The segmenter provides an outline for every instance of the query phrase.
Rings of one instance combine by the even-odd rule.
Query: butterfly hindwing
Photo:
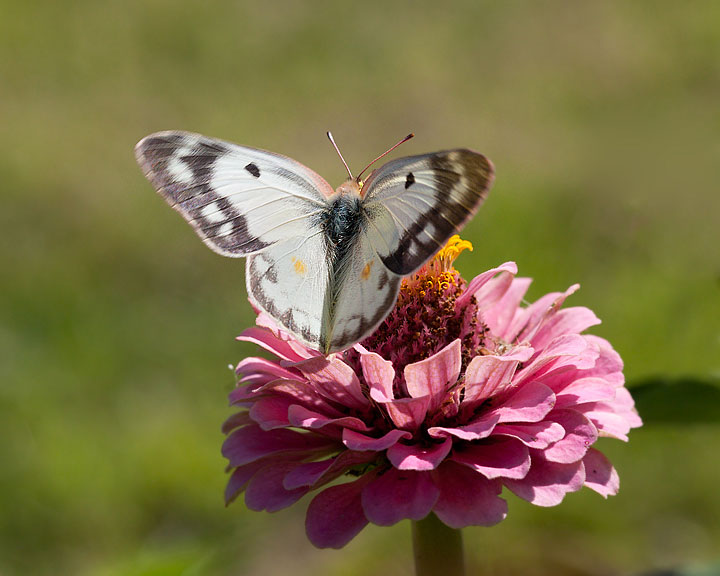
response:
[[[326,199],[333,191],[329,184],[314,172],[301,164],[284,156],[186,132],[161,132],[146,137],[136,145],[136,156],[145,174],[170,205],[182,214],[208,246],[225,256],[247,256],[288,238],[308,234],[312,218],[327,208]]]
[[[328,327],[327,331],[331,345],[329,349],[344,349],[361,340],[372,332],[385,318],[396,302],[399,290],[401,277],[388,270],[383,264],[371,243],[369,235],[363,230],[358,233],[350,249],[334,268],[328,292],[327,310],[324,325]]]
[[[466,149],[456,149],[391,161],[372,173],[365,183],[363,189],[365,196],[364,207],[371,222],[370,240],[385,266],[395,274],[406,275],[415,271],[446,243],[473,215],[485,199],[493,177],[493,167],[489,160],[480,154]]]
[[[329,270],[322,230],[314,229],[309,235],[294,237],[278,243],[258,253],[248,257],[246,269],[246,281],[248,293],[252,303],[269,314],[284,327],[305,343],[316,349],[324,349],[326,341],[323,322],[324,299],[329,283]]]

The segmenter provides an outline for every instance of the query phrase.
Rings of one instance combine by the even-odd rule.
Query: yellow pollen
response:
[[[295,272],[300,275],[304,275],[306,271],[306,267],[303,261],[294,257],[292,257],[292,261],[294,266]]]

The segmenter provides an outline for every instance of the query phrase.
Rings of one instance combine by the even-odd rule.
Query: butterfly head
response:
[[[355,178],[350,178],[344,182],[336,188],[336,194],[343,196],[362,196],[363,181]]]
[[[341,153],[331,133],[328,130],[327,136],[336,151],[347,171],[349,179],[342,184],[336,189],[336,193],[340,195],[349,195],[362,196],[363,181],[361,177],[374,163],[391,152],[401,144],[414,137],[412,133],[407,136],[372,161],[361,171],[357,177],[353,177],[348,165]]]

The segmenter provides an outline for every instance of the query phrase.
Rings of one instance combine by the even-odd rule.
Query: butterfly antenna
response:
[[[354,178],[350,170],[348,165],[345,160],[338,148],[330,131],[329,130],[326,134],[333,146],[345,167],[348,173],[351,180]]]
[[[362,170],[358,176],[357,180],[359,180],[363,173],[369,168],[376,162],[394,150],[402,144],[415,136],[414,133],[410,133],[405,137],[385,152],[376,158],[372,161]]]

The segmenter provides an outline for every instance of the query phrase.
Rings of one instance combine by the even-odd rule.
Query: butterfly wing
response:
[[[330,276],[326,254],[326,248],[322,230],[318,229],[303,237],[294,237],[278,243],[248,257],[246,272],[247,289],[252,304],[269,314],[282,326],[311,348],[326,350],[328,341],[324,307]]]
[[[324,233],[319,216],[328,210],[326,198],[334,191],[321,177],[303,165],[284,156],[185,132],[163,132],[148,136],[136,145],[136,156],[146,176],[172,207],[181,213],[207,245],[220,254],[233,257],[248,256],[246,267],[246,283],[251,302],[269,314],[281,325],[310,346],[319,347],[323,339],[323,307],[329,276]]]
[[[170,131],[153,134],[138,142],[135,150],[137,160],[146,176],[166,201],[186,219],[209,247],[220,254],[233,257],[244,256],[257,252],[291,237],[308,235],[314,218],[327,208],[326,197],[334,192],[329,184],[312,170],[285,156],[261,150],[241,146],[193,133]]]
[[[398,275],[407,275],[418,269],[435,253],[472,217],[486,197],[492,182],[494,172],[491,162],[481,154],[465,149],[456,149],[391,161],[372,173],[363,186],[364,196],[363,206],[369,222],[367,229],[369,241],[388,270]]]
[[[350,248],[344,257],[333,266],[327,295],[325,323],[328,341],[327,352],[346,348],[368,336],[386,317],[397,301],[401,277],[385,267],[371,243],[368,234],[360,232],[354,239]]]

